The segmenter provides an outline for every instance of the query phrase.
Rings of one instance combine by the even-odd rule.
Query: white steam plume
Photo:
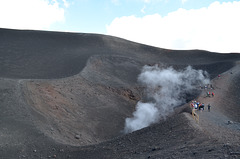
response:
[[[167,115],[173,111],[174,107],[178,106],[186,102],[186,97],[192,94],[196,94],[196,87],[202,85],[208,84],[211,81],[208,79],[208,75],[206,71],[198,70],[193,69],[190,65],[183,70],[178,71],[170,67],[165,69],[161,68],[157,66],[144,66],[141,74],[139,75],[138,80],[146,89],[149,102],[146,103],[140,102],[137,103],[136,110],[133,114],[133,118],[126,118],[124,132],[129,133],[141,129],[159,121],[161,119],[165,119]]]

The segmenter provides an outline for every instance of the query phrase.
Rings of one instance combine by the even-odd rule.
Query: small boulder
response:
[[[228,125],[233,124],[233,121],[228,121]]]
[[[76,140],[77,139],[80,139],[80,135],[75,135]]]

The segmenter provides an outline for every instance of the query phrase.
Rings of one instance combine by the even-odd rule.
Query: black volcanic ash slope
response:
[[[240,58],[240,54],[220,54],[197,50],[182,51],[162,49],[144,45],[109,36],[93,34],[84,34],[36,31],[27,31],[0,29],[0,101],[0,128],[0,157],[4,158],[28,157],[33,158],[46,157],[57,154],[59,158],[82,155],[84,159],[89,156],[93,158],[123,158],[133,153],[135,158],[139,157],[138,153],[143,151],[148,145],[153,146],[157,136],[162,134],[157,134],[159,127],[153,127],[156,131],[150,132],[151,128],[128,135],[123,137],[123,142],[131,142],[140,136],[140,141],[133,141],[134,145],[120,142],[118,137],[123,129],[125,118],[131,116],[136,104],[142,97],[142,88],[137,82],[137,77],[141,70],[142,66],[158,64],[170,65],[176,68],[182,68],[188,65],[208,71],[213,78],[233,67]],[[168,119],[179,128],[169,127],[165,130],[180,131],[182,122],[177,123],[178,118],[186,121],[185,115],[178,115],[177,119]],[[83,148],[71,146],[93,145],[99,143],[103,144]],[[147,143],[145,139],[144,134],[152,134]],[[185,125],[186,132],[192,131],[192,127]],[[115,153],[114,148],[122,150]],[[159,142],[168,142],[161,138]],[[132,146],[130,153],[127,146]],[[179,145],[184,141],[178,139]],[[168,151],[164,149],[164,153],[168,154]],[[192,144],[198,139],[193,139]],[[173,144],[173,140],[167,144]],[[108,146],[103,149],[102,145]],[[101,143],[107,140],[110,142]]]
[[[134,59],[134,60],[139,61],[143,64],[166,63],[174,65],[190,65],[213,64],[219,62],[230,62],[239,58],[238,54],[234,54],[230,56],[226,54],[217,54],[199,50],[195,51],[178,51],[161,49],[139,44],[113,37],[94,34],[84,34],[52,32],[36,31],[24,31],[16,30],[0,29],[0,58],[1,68],[0,73],[1,77],[8,78],[31,79],[29,78],[40,79],[61,78],[71,76],[80,72],[85,66],[89,57],[97,55],[100,56],[121,56]]]

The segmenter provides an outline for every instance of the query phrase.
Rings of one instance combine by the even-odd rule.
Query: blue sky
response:
[[[216,0],[184,0],[186,1],[180,0],[121,0],[68,0],[67,2],[69,6],[67,8],[65,7],[65,23],[57,23],[49,28],[55,30],[65,30],[81,32],[97,33],[101,33],[106,34],[106,25],[110,24],[116,17],[129,16],[133,15],[137,17],[141,17],[146,15],[150,15],[158,13],[162,16],[166,16],[169,13],[178,10],[179,8],[183,8],[188,10],[191,9],[197,9],[208,6]],[[64,5],[62,1],[59,2],[64,9]],[[224,0],[220,0],[217,2],[224,2]]]
[[[240,1],[226,0],[137,0],[20,0],[0,0],[0,27],[5,28],[42,30],[93,33],[97,33],[111,35],[146,44],[159,47],[173,49],[202,49],[211,51],[226,52],[240,52],[240,47],[237,40],[240,36],[240,24],[239,20],[240,14]]]

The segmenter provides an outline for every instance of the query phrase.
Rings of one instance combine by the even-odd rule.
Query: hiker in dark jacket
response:
[[[212,105],[208,104],[208,110],[210,113],[211,106]]]
[[[205,106],[203,102],[202,104],[202,110],[204,110],[204,106]]]

